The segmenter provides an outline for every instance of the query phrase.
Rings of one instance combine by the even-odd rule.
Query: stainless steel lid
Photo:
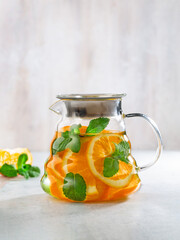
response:
[[[110,100],[121,99],[121,98],[126,96],[126,94],[125,93],[121,94],[112,94],[108,93],[110,94],[74,94],[60,95],[62,94],[58,95],[57,94],[57,98],[63,100],[75,100],[79,101],[78,100],[82,101],[87,100],[104,100],[102,99],[106,100]]]

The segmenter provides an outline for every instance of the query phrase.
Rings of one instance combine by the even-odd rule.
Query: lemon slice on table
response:
[[[114,143],[118,144],[122,141],[127,141],[126,136],[125,136],[121,134],[105,133],[100,134],[100,135],[93,137],[89,144],[87,155],[89,166],[92,173],[92,174],[104,183],[112,187],[119,188],[124,187],[129,184],[133,175],[135,171],[135,169],[134,164],[130,163],[126,163],[121,161],[119,161],[119,170],[115,175],[111,177],[107,177],[103,176],[104,160],[107,157],[111,156],[114,151],[115,151],[115,147]]]
[[[4,164],[6,163],[9,164],[15,165],[17,167],[18,158],[20,154],[25,153],[28,155],[28,159],[26,163],[27,164],[32,164],[32,158],[33,160],[31,152],[26,148],[16,148],[14,149],[0,149],[0,167]]]

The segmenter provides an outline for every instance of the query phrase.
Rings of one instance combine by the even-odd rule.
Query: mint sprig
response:
[[[25,177],[27,180],[30,177],[38,177],[40,173],[40,169],[39,168],[35,166],[31,166],[30,164],[26,164],[26,163],[28,159],[28,158],[27,154],[22,154],[18,157],[18,161],[17,165],[18,167],[17,172],[21,175]]]
[[[56,139],[53,144],[52,151],[53,155],[54,155],[58,152],[62,151],[66,149],[67,145],[72,139],[73,138],[67,137],[68,138],[60,137]]]
[[[77,174],[70,172],[71,173],[67,173],[64,179],[63,192],[66,197],[72,200],[77,201],[81,201],[85,200],[86,196],[86,185],[85,181],[81,175],[77,173]]]
[[[66,147],[70,149],[71,149],[72,152],[77,153],[80,151],[81,144],[80,140],[80,136],[78,134],[75,134],[71,135],[71,140],[67,145]]]
[[[18,169],[22,168],[23,166],[24,164],[25,166],[25,162],[26,163],[28,159],[28,155],[24,153],[22,154],[18,157],[18,164],[17,162]]]
[[[127,157],[130,153],[130,147],[129,142],[125,141],[122,141],[118,144],[114,143],[115,145],[115,153],[114,151],[113,156],[122,156],[122,158]]]
[[[54,155],[58,152],[60,152],[66,149],[67,148],[71,149],[71,151],[76,153],[80,151],[81,144],[80,141],[80,135],[79,137],[80,132],[79,128],[82,126],[79,124],[75,124],[71,126],[70,131],[62,132],[61,137],[57,138],[54,142],[52,146],[52,154]]]
[[[72,151],[72,152],[77,153],[80,151],[81,145],[80,137],[80,132],[81,124],[74,124],[70,127],[70,131],[66,131],[61,133],[61,137],[57,138],[53,143],[52,148],[52,154],[54,155],[58,152],[60,152],[68,148]],[[100,118],[95,119],[91,120],[87,128],[85,137],[86,136],[91,133],[99,133],[106,128],[110,120],[109,118],[100,117]]]
[[[129,157],[130,151],[130,147],[129,143],[125,141],[122,141],[118,144],[114,143],[115,145],[115,150],[111,157],[108,157],[104,159],[104,164],[103,175],[106,177],[111,177],[115,175],[119,170],[119,161],[122,161],[128,164],[129,162],[128,155]]]
[[[33,178],[34,177],[38,177],[40,175],[40,171],[39,167],[35,166],[33,166],[29,165],[31,166],[29,170],[28,171],[29,177]]]
[[[119,163],[118,159],[117,159],[113,157],[107,157],[109,158],[105,158],[104,163],[103,175],[106,177],[111,177],[116,174],[119,170]]]
[[[0,170],[0,173],[7,177],[11,178],[12,177],[16,177],[17,175],[17,171],[15,167],[13,166],[15,165],[10,165],[6,163],[4,164],[3,165]]]
[[[24,176],[24,178],[28,179],[30,177],[35,177],[39,176],[40,172],[40,169],[37,167],[29,165],[31,164],[26,164],[26,163],[28,159],[28,155],[24,153],[20,155],[19,154],[17,165],[18,168],[16,169],[14,165],[10,165],[6,163],[0,168],[0,173],[7,177],[16,177],[18,174]]]
[[[91,120],[88,127],[87,128],[86,133],[99,133],[105,129],[108,124],[110,120],[109,118],[100,117],[100,118],[95,119]]]

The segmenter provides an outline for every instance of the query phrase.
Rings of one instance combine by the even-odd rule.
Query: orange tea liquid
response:
[[[107,130],[104,130],[100,133],[93,136],[84,136],[87,127],[83,126],[80,129],[80,137],[81,147],[79,153],[74,153],[68,148],[53,155],[51,149],[51,154],[45,166],[46,174],[50,182],[48,193],[57,198],[69,201],[80,201],[84,202],[99,201],[118,200],[136,191],[140,185],[140,180],[136,172],[136,162],[130,153],[128,157],[129,163],[119,161],[119,164],[117,173],[110,177],[103,176],[104,162],[106,158],[111,158],[111,156],[115,150],[115,144],[119,144],[122,140],[130,143],[124,131],[119,133]],[[71,177],[72,185],[71,187],[71,181],[68,189],[64,188],[67,176]],[[55,139],[61,136],[61,132],[57,132],[52,142],[51,147]],[[61,129],[62,132],[69,131],[70,127],[67,126]],[[81,191],[83,194],[83,198],[81,198]]]

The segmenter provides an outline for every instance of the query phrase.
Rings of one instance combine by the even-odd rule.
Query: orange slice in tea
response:
[[[6,163],[9,164],[15,165],[17,167],[18,158],[20,154],[25,153],[28,155],[28,162],[27,160],[26,164],[32,164],[32,155],[28,149],[26,148],[16,148],[14,149],[0,149],[0,167],[4,164]]]
[[[63,151],[57,155],[52,156],[51,159],[49,159],[46,165],[46,169],[48,176],[49,179],[51,184],[50,185],[50,190],[52,195],[57,198],[63,199],[65,198],[62,191],[63,184],[65,175],[63,170],[62,167],[62,159],[65,151]]]
[[[123,188],[115,188],[109,187],[106,192],[105,199],[108,200],[116,200],[127,196],[127,195],[131,194],[139,189],[140,185],[140,179],[138,175],[136,174],[134,174],[131,179],[131,180],[127,186]]]
[[[127,140],[125,135],[113,133],[103,133],[96,136],[92,137],[88,147],[87,155],[88,161],[89,166],[92,173],[92,174],[104,183],[111,187],[117,188],[121,188],[127,186],[130,182],[135,170],[134,164],[122,162],[123,161],[119,161],[119,170],[114,176],[110,177],[103,177],[104,159],[107,157],[111,156],[114,151],[115,151],[115,147],[114,143],[119,143],[122,141]]]

